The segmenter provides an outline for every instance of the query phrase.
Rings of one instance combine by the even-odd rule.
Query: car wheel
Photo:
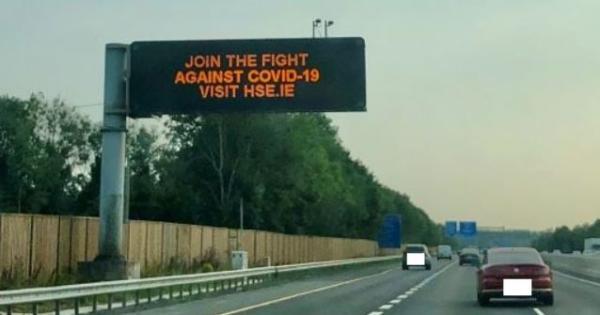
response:
[[[402,269],[405,270],[409,269],[408,268],[408,266],[404,265],[402,265]]]
[[[480,294],[478,294],[477,297],[478,302],[480,306],[488,306],[490,301],[490,298],[484,295]]]
[[[426,266],[426,270],[431,270],[431,265],[429,264],[427,265]]]
[[[552,306],[554,303],[554,299],[553,294],[549,294],[549,295],[541,297],[541,302],[546,305]]]

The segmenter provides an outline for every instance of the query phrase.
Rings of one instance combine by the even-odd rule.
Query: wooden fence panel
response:
[[[202,251],[203,231],[202,227],[198,226],[191,226],[190,235],[190,255],[192,263],[201,261],[202,256]]]
[[[217,257],[219,261],[222,266],[229,266],[229,243],[228,239],[229,235],[229,232],[227,228],[216,228],[216,226],[213,230],[213,245],[216,251]]]
[[[289,263],[298,263],[298,236],[294,235],[290,235],[290,259]]]
[[[284,243],[283,234],[277,233],[275,233],[274,236],[275,241],[274,244],[275,245],[274,250],[274,255],[276,258],[276,264],[279,265],[285,264],[284,263],[285,258],[283,254],[283,249]]]
[[[202,226],[202,256],[206,255],[210,250],[214,248],[214,228],[212,227],[206,226]]]
[[[287,258],[287,262],[285,263],[289,264],[294,263],[295,247],[295,236],[293,235],[286,235],[287,237],[287,241],[288,245],[286,254]]]
[[[59,230],[57,267],[59,273],[68,273],[72,271],[76,267],[71,265],[71,244],[72,234],[71,227],[71,217],[65,216],[59,216]]]
[[[274,260],[273,243],[274,239],[273,237],[274,233],[270,232],[265,232],[265,256],[270,258],[272,266],[274,264]]]
[[[276,233],[271,232],[267,232],[267,248],[268,254],[271,258],[271,263],[272,265],[276,265]]]
[[[71,220],[71,263],[72,269],[76,270],[78,262],[85,261],[86,259],[86,252],[87,222],[87,218],[83,217],[72,217]]]
[[[257,266],[265,266],[266,262],[265,258],[268,256],[266,248],[266,232],[262,231],[255,231],[255,258],[253,264]]]
[[[31,260],[31,275],[33,279],[43,281],[45,282],[55,275],[58,263],[58,256],[57,258],[59,239],[59,216],[33,216],[32,219],[33,229],[32,233],[33,239],[31,245],[32,246],[31,251],[32,255]]]
[[[98,254],[98,250],[99,242],[98,238],[99,234],[99,220],[96,218],[86,218],[87,222],[86,235],[86,260],[89,261],[94,260]]]
[[[241,235],[241,246],[242,250],[246,251],[248,256],[248,262],[249,266],[254,266],[255,264],[255,254],[254,250],[255,244],[255,231],[253,230],[244,230]]]
[[[281,234],[281,250],[282,264],[289,264],[289,250],[290,246],[289,235],[285,234]]]
[[[39,275],[40,279],[47,279],[57,270],[61,272],[75,271],[78,262],[94,259],[98,252],[98,237],[99,227],[97,218],[34,215],[0,214],[0,270],[14,270],[28,277]],[[214,248],[218,259],[225,269],[229,266],[230,246],[229,242],[230,230],[223,228],[144,221],[131,221],[123,227],[123,252],[130,261],[139,262],[143,272],[167,266],[173,257],[178,257],[187,265],[201,258],[210,248]],[[248,251],[249,266],[266,263],[266,257],[270,257],[273,265],[373,256],[377,254],[377,244],[371,240],[337,238],[297,235],[288,235],[263,231],[247,230],[242,233],[241,243],[242,249]]]
[[[324,245],[323,241],[321,237],[313,237],[312,240],[313,241],[312,248],[314,248],[314,254],[313,252],[314,257],[314,261],[320,261],[324,260],[324,254],[323,254],[325,250],[323,247]]]
[[[128,223],[123,225],[123,229],[121,242],[122,250],[122,254],[124,257],[128,257],[129,253],[129,226],[130,224]]]
[[[320,249],[321,255],[320,259],[321,261],[330,260],[332,259],[331,246],[330,247],[331,239],[324,237],[319,237],[320,241],[319,247]]]
[[[305,235],[302,236],[303,240],[303,250],[304,254],[303,258],[303,262],[311,262],[309,242],[309,237]]]
[[[138,262],[143,270],[147,267],[146,263],[146,259],[147,239],[146,240],[147,227],[146,222],[142,221],[130,221],[128,225],[129,225],[129,231],[127,240],[129,249],[128,252],[128,260],[134,262]]]
[[[297,263],[301,263],[302,261],[302,236],[300,235],[296,235],[294,236],[295,242],[295,262]]]
[[[1,271],[7,271],[16,274],[24,275],[29,278],[29,265],[31,240],[30,236],[31,232],[31,217],[27,215],[9,214],[11,215],[2,215],[0,231],[2,232],[2,237],[0,240],[0,263]]]
[[[190,266],[191,262],[191,225],[178,224],[176,225],[177,233],[177,255],[178,259],[182,260],[185,266]]]
[[[176,257],[177,253],[177,225],[173,223],[166,223],[162,223],[163,227],[162,244],[162,251],[161,258],[162,266],[164,267],[168,266],[171,261]]]
[[[146,222],[146,264],[147,268],[157,268],[161,266],[162,262],[162,246],[163,248],[162,237],[163,227],[162,223],[156,222]]]

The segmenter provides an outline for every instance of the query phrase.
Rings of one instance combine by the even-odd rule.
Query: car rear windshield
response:
[[[423,253],[424,251],[423,247],[421,246],[407,246],[406,248],[406,252],[413,253]]]
[[[543,262],[540,256],[537,252],[529,251],[504,251],[500,252],[489,252],[488,255],[487,260],[489,264],[539,264]]]

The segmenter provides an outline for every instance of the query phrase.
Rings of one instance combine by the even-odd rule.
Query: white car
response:
[[[451,246],[447,245],[439,245],[437,248],[437,260],[443,259],[447,259],[452,260],[452,250]]]
[[[407,244],[403,251],[402,269],[407,270],[411,267],[423,267],[427,270],[431,270],[432,266],[431,261],[431,256],[428,250],[428,247],[424,244]]]

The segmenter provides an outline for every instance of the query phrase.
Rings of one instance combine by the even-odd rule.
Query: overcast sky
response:
[[[440,0],[380,1],[14,1],[0,0],[0,94],[24,97],[39,90],[49,97],[60,97],[74,105],[99,104],[102,100],[104,43],[146,40],[309,37],[311,33],[311,20],[316,17],[334,20],[330,36],[361,36],[365,38],[367,59],[367,113],[328,114],[338,127],[343,144],[372,170],[382,183],[407,194],[436,221],[474,219],[481,225],[539,229],[590,222],[600,215],[600,1],[591,0],[445,1]],[[100,120],[101,106],[79,107],[96,121]]]

